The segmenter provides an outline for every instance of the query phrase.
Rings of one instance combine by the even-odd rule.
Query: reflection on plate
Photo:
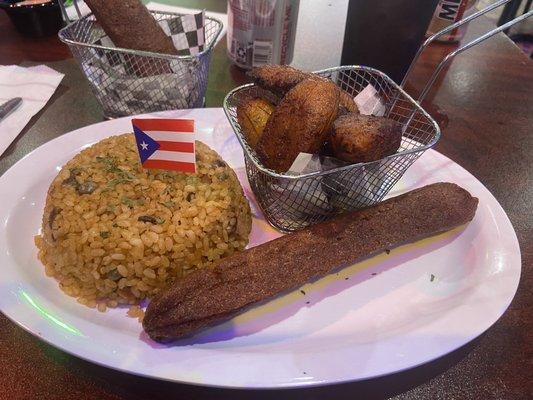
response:
[[[39,230],[47,188],[60,167],[82,148],[110,135],[130,131],[129,119],[118,119],[94,125],[66,134],[34,151],[0,177],[1,211],[0,256],[3,272],[0,276],[0,310],[20,326],[47,342],[77,356],[105,366],[151,377],[205,385],[235,387],[290,387],[323,384],[362,379],[400,371],[439,357],[467,343],[491,326],[505,310],[513,298],[520,276],[520,252],[513,228],[499,204],[483,185],[461,167],[434,151],[427,151],[403,177],[390,195],[395,195],[433,182],[448,181],[457,183],[481,200],[476,217],[468,226],[394,250],[341,270],[291,293],[260,305],[226,323],[169,346],[154,343],[144,334],[137,320],[126,317],[125,307],[101,313],[80,305],[60,291],[55,280],[46,277],[36,255],[33,237]],[[236,172],[251,203],[254,219],[250,244],[255,246],[279,235],[262,217],[247,182],[242,153],[221,109],[202,109],[156,114],[169,117],[194,118],[199,128],[200,139],[219,152]]]

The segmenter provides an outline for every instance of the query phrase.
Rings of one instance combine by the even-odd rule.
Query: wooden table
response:
[[[523,262],[522,278],[518,292],[509,309],[497,323],[478,339],[448,355],[428,364],[400,373],[368,381],[310,389],[257,392],[203,388],[157,381],[133,376],[94,365],[67,354],[36,339],[0,315],[0,354],[3,368],[0,377],[0,398],[19,399],[53,398],[58,399],[181,399],[212,398],[222,399],[259,398],[298,398],[365,399],[394,397],[398,399],[533,399],[533,319],[531,309],[533,297],[533,242],[532,238],[533,170],[533,100],[533,65],[506,36],[500,35],[457,58],[439,80],[424,105],[442,125],[443,133],[437,149],[473,173],[494,194],[509,216],[519,237]],[[36,42],[21,38],[12,28],[4,14],[0,14],[0,64],[31,62],[43,62],[67,74],[57,92],[42,112],[33,118],[26,129],[0,159],[0,174],[24,155],[41,144],[68,131],[101,120],[101,111],[67,49],[53,37]],[[225,40],[214,51],[209,78],[207,106],[219,106],[227,90],[247,80],[241,71],[231,66],[225,55]],[[440,57],[449,51],[450,46],[438,45],[431,47],[420,62],[408,91],[415,94]],[[490,26],[485,19],[470,28],[471,33]],[[208,8],[225,9],[224,2],[209,1]]]

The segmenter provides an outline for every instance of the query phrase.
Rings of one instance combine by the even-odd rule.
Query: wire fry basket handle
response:
[[[506,30],[517,23],[526,19],[533,15],[533,10],[532,10],[482,35],[459,47],[455,50],[449,53],[438,65],[424,87],[417,100],[420,104],[424,99],[427,95],[442,69],[457,55],[482,42],[500,32]],[[420,47],[412,61],[400,85],[403,89],[417,61],[422,53],[428,46],[432,42],[443,35],[450,32],[459,27],[513,0],[500,0],[468,16],[440,31],[427,38]]]
[[[68,16],[64,2],[66,1],[64,0],[58,0],[58,2],[63,18],[63,19],[67,25],[73,22]],[[80,19],[82,18],[82,14],[80,10],[78,5],[77,0],[73,0],[73,4],[77,14],[79,20]]]

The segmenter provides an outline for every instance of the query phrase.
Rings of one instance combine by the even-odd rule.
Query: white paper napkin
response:
[[[16,110],[0,121],[0,155],[3,153],[22,130],[33,116],[43,108],[55,91],[62,79],[64,75],[46,66],[42,65],[26,68],[13,65],[9,66],[0,66],[0,105],[11,98],[20,97],[23,99],[22,103]]]

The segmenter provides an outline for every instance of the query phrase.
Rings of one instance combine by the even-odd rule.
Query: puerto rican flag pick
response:
[[[195,146],[195,137],[194,120],[178,119],[132,119],[132,123],[140,160],[144,168],[151,169],[161,169],[192,173],[196,173]]]

